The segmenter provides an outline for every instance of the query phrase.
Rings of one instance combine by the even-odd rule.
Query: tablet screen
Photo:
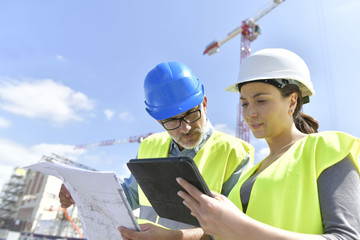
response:
[[[176,177],[181,177],[195,186],[204,193],[211,196],[211,194],[196,165],[192,159],[188,157],[172,157],[170,158],[131,159],[127,164],[128,167],[132,173],[157,214],[161,217],[177,221],[196,226],[200,226],[196,218],[190,214],[190,210],[182,203],[183,199],[178,196],[177,192],[181,190],[185,191],[176,181]]]

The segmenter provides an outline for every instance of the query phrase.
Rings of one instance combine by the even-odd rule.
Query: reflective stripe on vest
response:
[[[213,133],[194,158],[194,160],[210,190],[217,192],[221,192],[223,183],[227,181],[234,171],[246,156],[251,155],[251,165],[253,162],[253,147],[249,144],[239,139],[229,135],[214,131]],[[167,157],[171,141],[171,139],[167,132],[154,134],[145,139],[140,145],[138,154],[138,158]],[[156,212],[152,209],[151,205],[139,186],[139,192],[140,215],[139,223],[143,223],[156,219],[155,223],[161,224],[163,226],[173,229],[182,229],[194,227],[190,225],[181,223],[171,220],[162,218],[157,216]],[[150,207],[152,211],[149,210]]]
[[[359,172],[358,158],[360,153],[360,139],[341,132],[322,132],[324,133],[310,134],[297,142],[277,160],[259,174],[253,185],[246,214],[254,219],[272,226],[291,231],[310,234],[319,234],[323,233],[323,229],[317,185],[317,179],[324,170],[349,156],[354,162]],[[233,201],[241,210],[242,208],[240,193],[240,189],[242,185],[256,170],[261,165],[259,163],[244,174],[229,195],[229,199]]]
[[[187,224],[164,218],[159,217],[155,211],[151,206],[145,206],[141,205],[140,208],[140,217],[138,221],[139,224],[146,223],[150,223],[148,222],[155,223],[161,226],[172,229],[184,229],[193,228],[194,226]]]

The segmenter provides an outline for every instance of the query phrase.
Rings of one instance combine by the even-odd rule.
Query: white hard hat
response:
[[[258,51],[246,58],[240,66],[240,71],[238,81],[237,83],[231,85],[225,89],[226,91],[239,92],[238,84],[254,81],[276,79],[280,80],[285,79],[290,83],[298,85],[303,97],[313,96],[315,93],[310,77],[310,73],[305,61],[297,55],[289,50],[277,48],[271,48]]]

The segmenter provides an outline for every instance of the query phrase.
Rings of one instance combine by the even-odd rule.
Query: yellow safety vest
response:
[[[341,132],[321,132],[323,133],[310,134],[297,142],[285,153],[257,176],[252,189],[247,209],[246,214],[254,219],[272,226],[291,231],[310,234],[322,234],[323,230],[317,185],[317,179],[323,171],[348,156],[354,161],[355,165],[359,171],[358,159],[360,152],[360,139]],[[242,185],[256,170],[260,166],[260,162],[241,176],[239,181],[229,194],[229,199],[232,201],[242,210],[240,191]]]
[[[215,131],[201,148],[193,159],[208,186],[210,190],[220,193],[223,185],[230,177],[242,161],[247,159],[252,166],[253,162],[254,149],[251,145],[239,139],[229,135]],[[162,133],[154,134],[146,138],[139,147],[138,158],[144,158],[167,157],[170,148],[171,138],[166,131]],[[153,222],[172,229],[189,228],[193,226],[166,219],[160,218],[152,208],[151,205],[140,187],[139,188],[140,219],[138,223]],[[145,212],[144,208],[148,213],[146,214],[142,214]],[[153,212],[149,212],[150,207]]]

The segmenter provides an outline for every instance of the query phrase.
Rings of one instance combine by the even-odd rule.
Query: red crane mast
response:
[[[261,27],[257,23],[257,21],[283,2],[286,0],[274,0],[269,3],[267,7],[260,11],[251,18],[244,20],[240,26],[236,28],[232,31],[223,39],[219,41],[214,41],[207,45],[206,49],[204,50],[203,54],[211,55],[219,51],[220,46],[232,38],[241,33],[240,52],[240,65],[246,57],[250,55],[251,52],[250,43],[256,39],[260,35],[261,31]],[[237,129],[236,133],[238,137],[250,143],[250,130],[243,118],[241,105],[239,102],[238,106]]]

